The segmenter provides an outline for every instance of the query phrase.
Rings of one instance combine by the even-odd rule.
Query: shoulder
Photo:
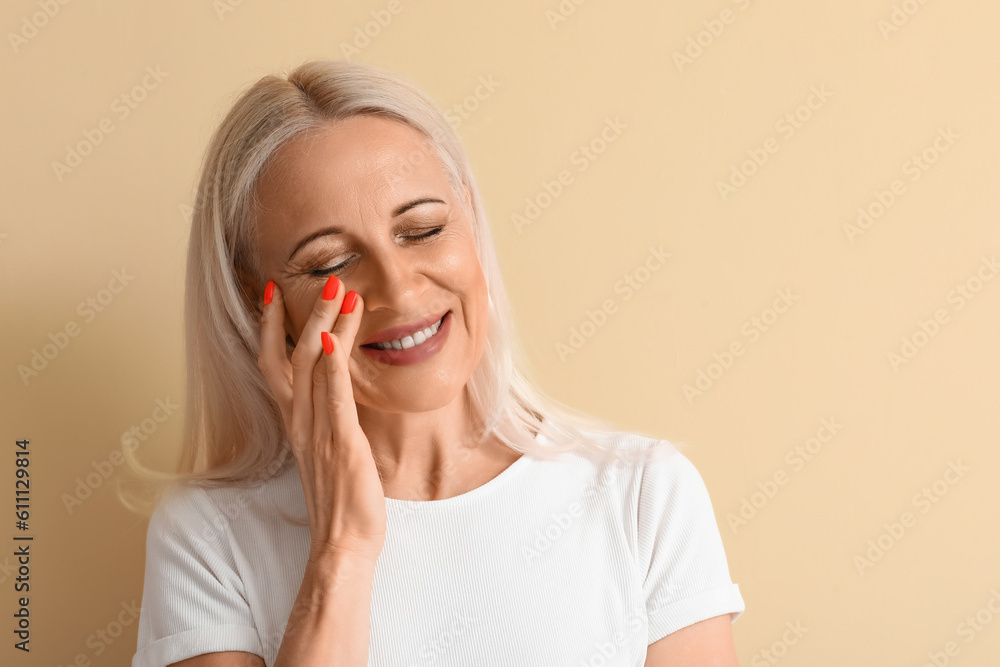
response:
[[[745,607],[738,585],[732,582],[724,546],[709,491],[699,469],[674,443],[632,434],[621,439],[625,446],[648,452],[662,446],[662,453],[645,462],[635,464],[632,478],[634,503],[632,519],[635,525],[637,566],[649,616],[649,643],[687,625],[726,613],[735,621],[742,613]]]
[[[639,432],[631,431],[616,431],[582,430],[584,435],[600,443],[602,447],[617,450],[630,456],[634,457],[640,454],[651,454],[655,460],[665,459],[673,454],[680,453],[681,449],[688,447],[687,444],[679,443]]]
[[[228,548],[228,539],[226,526],[206,489],[194,485],[175,483],[164,491],[149,520],[146,538],[147,560],[184,551],[221,551]]]
[[[697,468],[681,450],[686,445],[636,432],[585,431],[585,435],[600,444],[601,449],[609,453],[606,459],[592,458],[591,492],[601,491],[611,494],[631,510],[631,534],[638,532],[640,542],[665,521],[693,520],[692,513],[704,522],[706,504],[710,505],[707,488]]]
[[[615,458],[615,462],[631,469],[640,485],[655,490],[666,488],[679,492],[683,490],[689,491],[703,482],[700,474],[694,464],[681,450],[688,445],[635,432],[620,432],[622,433],[594,434],[607,446],[616,448],[619,453]]]
[[[175,483],[163,492],[147,527],[145,569],[136,651],[132,663],[136,667],[172,664],[201,653],[237,650],[263,655],[259,636],[250,604],[254,583],[245,581],[227,520],[216,504],[217,489],[208,489],[191,484]]]
[[[708,488],[696,465],[681,450],[683,444],[634,432],[603,433],[589,432],[605,446],[617,450],[616,454],[596,478],[616,487],[631,508],[632,524],[641,561],[647,568],[657,553],[673,555],[674,547],[680,548],[690,539],[719,533]]]
[[[183,483],[173,483],[163,493],[150,517],[149,526],[152,533],[154,528],[158,531],[188,531],[192,527],[207,521],[212,522],[215,512],[214,505],[205,489],[199,486]]]
[[[585,431],[585,435],[599,443],[604,450],[611,452],[607,461],[597,463],[598,467],[613,469],[616,474],[609,475],[642,496],[668,488],[677,491],[690,488],[694,480],[701,482],[701,477],[694,465],[680,450],[688,445],[679,445],[671,441],[635,432],[617,432]]]
[[[164,541],[181,540],[204,548],[223,549],[228,546],[234,529],[273,520],[275,506],[289,506],[281,501],[294,491],[293,485],[298,479],[294,466],[284,469],[264,482],[256,484],[238,484],[222,486],[205,486],[192,483],[175,483],[165,490],[150,517],[147,533],[147,548],[161,546]]]
[[[715,529],[714,511],[707,486],[698,468],[680,449],[674,442],[630,433],[623,441],[625,448],[645,454],[646,459],[633,463],[635,489],[638,503],[637,514],[640,537],[661,530],[665,523],[686,524],[689,529],[703,528]]]

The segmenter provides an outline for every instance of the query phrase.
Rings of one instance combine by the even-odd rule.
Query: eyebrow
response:
[[[324,236],[343,233],[343,229],[338,227],[328,227],[315,232],[302,239],[294,248],[286,261],[289,262],[300,249],[315,240]],[[413,208],[419,205],[429,203],[438,203],[445,204],[445,201],[435,198],[429,198],[425,197],[416,199],[398,206],[392,213],[391,217],[395,218]]]

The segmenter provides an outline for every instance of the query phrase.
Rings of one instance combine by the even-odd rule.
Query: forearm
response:
[[[309,562],[287,624],[274,667],[367,667],[369,647],[371,598],[375,564],[371,560],[339,554]]]

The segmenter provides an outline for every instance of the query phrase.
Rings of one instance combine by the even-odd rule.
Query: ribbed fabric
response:
[[[738,585],[732,582],[709,494],[696,467],[673,447],[667,457],[645,464],[616,462],[600,466],[572,452],[553,462],[523,456],[492,480],[468,493],[439,501],[409,501],[387,498],[387,538],[376,565],[372,595],[369,667],[457,666],[552,667],[643,667],[647,645],[687,625],[728,612],[733,623],[745,609]],[[145,579],[137,649],[131,667],[160,667],[202,653],[238,649],[260,655],[272,667],[303,575],[310,542],[308,527],[290,525],[275,514],[278,507],[302,519],[308,516],[297,469],[294,464],[259,488],[208,489],[175,487],[162,499],[148,526]],[[658,442],[634,433],[611,437],[617,446],[644,448]]]

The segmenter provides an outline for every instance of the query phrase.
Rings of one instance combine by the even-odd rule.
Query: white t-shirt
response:
[[[733,583],[707,488],[691,461],[671,446],[667,457],[646,464],[614,462],[601,466],[574,452],[550,462],[524,455],[484,485],[455,497],[429,502],[387,498],[387,537],[375,568],[371,608],[369,667],[463,666],[643,666],[647,645],[689,624],[727,613],[734,623],[745,607],[737,584]],[[238,650],[258,654],[272,667],[304,573],[310,542],[309,528],[286,523],[274,510],[281,506],[291,517],[308,517],[297,466],[293,463],[259,487],[205,489],[174,486],[157,507],[148,526],[145,578],[134,667],[159,667],[207,652]],[[636,434],[607,435],[619,446],[647,447],[658,441]]]

